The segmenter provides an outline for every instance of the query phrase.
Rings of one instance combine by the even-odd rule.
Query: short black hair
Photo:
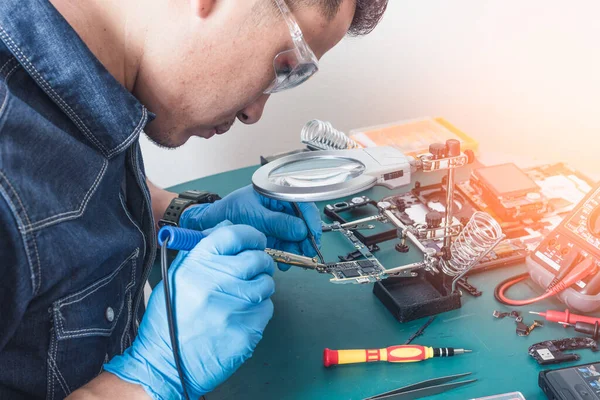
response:
[[[348,34],[352,36],[359,36],[369,34],[379,24],[387,7],[388,0],[355,0],[356,6],[354,17],[349,29]],[[290,7],[299,6],[320,6],[324,16],[329,20],[333,19],[337,14],[341,5],[344,0],[288,0]]]
[[[387,7],[388,0],[356,0],[356,8],[353,20],[349,30],[349,35],[356,36],[365,35],[373,31],[373,30],[380,22]]]

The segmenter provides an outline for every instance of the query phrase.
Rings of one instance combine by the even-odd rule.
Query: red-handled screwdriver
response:
[[[416,362],[425,360],[434,357],[448,357],[460,354],[471,352],[471,350],[448,348],[435,348],[416,345],[399,345],[381,349],[340,350],[332,350],[325,348],[323,356],[323,361],[325,368],[332,365],[383,361],[392,362]]]
[[[558,323],[562,322],[570,324],[575,324],[578,322],[583,322],[591,324],[600,323],[600,318],[597,318],[575,314],[572,314],[567,308],[564,312],[553,310],[548,310],[544,313],[545,312],[536,312],[530,311],[529,313],[543,316],[546,320]]]

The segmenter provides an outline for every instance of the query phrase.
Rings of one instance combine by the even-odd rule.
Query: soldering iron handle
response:
[[[181,228],[170,226],[163,226],[158,233],[158,242],[160,247],[164,241],[167,241],[167,248],[174,250],[184,250],[188,251],[193,249],[205,236],[202,232],[194,230]]]

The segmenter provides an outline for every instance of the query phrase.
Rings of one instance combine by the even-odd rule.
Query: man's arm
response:
[[[147,400],[151,398],[140,385],[127,382],[108,372],[105,372],[100,375],[81,388],[72,393],[67,399],[70,400],[89,400],[116,399],[118,398],[136,400],[136,399]]]
[[[171,192],[167,191],[156,186],[148,179],[145,180],[147,184],[150,192],[152,209],[153,210],[154,220],[156,224],[163,216],[166,210],[172,199],[176,198],[178,194]]]

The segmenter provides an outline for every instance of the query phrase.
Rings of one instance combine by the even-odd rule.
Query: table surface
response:
[[[518,337],[515,333],[516,323],[510,318],[499,320],[492,317],[493,310],[509,310],[494,300],[493,291],[496,284],[505,278],[524,271],[524,264],[475,275],[468,280],[484,293],[477,299],[465,294],[462,299],[462,308],[438,315],[436,319],[414,343],[434,347],[450,347],[472,349],[473,353],[409,364],[375,363],[350,365],[325,368],[322,364],[323,349],[381,348],[402,343],[426,322],[428,318],[399,324],[373,294],[371,285],[338,285],[330,283],[328,275],[293,268],[286,272],[276,271],[276,292],[273,298],[275,312],[253,356],[224,384],[206,397],[210,400],[247,398],[279,399],[360,399],[428,379],[471,371],[478,382],[435,396],[431,399],[469,399],[520,390],[527,399],[545,399],[537,384],[539,371],[544,370],[526,352],[533,343],[578,335],[573,330],[568,331],[556,324],[548,323],[532,332],[529,337]],[[250,183],[255,167],[249,167],[203,178],[170,188],[178,192],[190,189],[210,190],[223,195]],[[352,250],[338,233],[325,233],[322,242],[323,253],[328,262]],[[386,268],[412,261],[417,252],[401,254],[384,245],[377,256]],[[526,312],[565,308],[560,302],[551,300],[518,309],[524,313],[524,322],[531,324],[535,316]],[[540,292],[523,282],[510,294],[514,297],[528,298]],[[555,368],[596,361],[600,358],[588,349],[576,351],[582,358],[577,363],[558,364]],[[377,187],[362,193],[377,200],[392,193],[388,189]],[[325,203],[318,203],[321,211]]]

